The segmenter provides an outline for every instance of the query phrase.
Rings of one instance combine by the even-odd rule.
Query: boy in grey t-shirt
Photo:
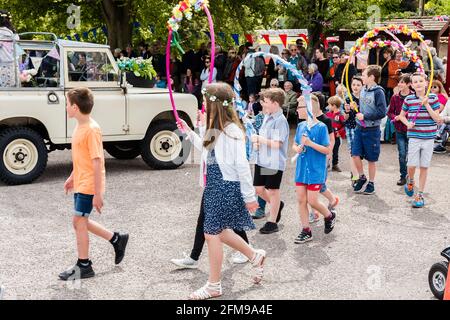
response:
[[[277,232],[278,228],[277,224],[280,220],[282,211],[284,204],[280,199],[280,189],[283,173],[286,167],[289,133],[289,126],[281,107],[284,103],[285,95],[283,90],[277,88],[265,90],[261,97],[261,103],[267,112],[264,120],[258,135],[252,136],[252,142],[256,144],[258,149],[255,170],[254,184],[258,196],[270,204],[270,215],[267,222],[260,230],[261,233],[266,234]]]

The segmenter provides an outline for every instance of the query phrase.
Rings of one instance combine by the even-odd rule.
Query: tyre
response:
[[[111,143],[105,144],[105,150],[113,157],[120,160],[130,160],[135,158],[141,154],[141,149],[139,143],[122,143],[118,142],[113,144]]]
[[[442,261],[435,264],[430,268],[428,279],[430,288],[433,294],[437,299],[441,300],[443,299],[446,283],[446,279],[448,272],[448,266],[449,266],[448,262]]]
[[[40,177],[46,168],[48,157],[48,152],[43,139],[37,132],[29,128],[23,127],[11,127],[0,132],[0,156],[2,157],[0,163],[0,180],[9,185],[17,185],[30,183]]]
[[[150,167],[154,169],[175,169],[182,165],[189,155],[191,144],[178,129],[175,123],[165,121],[154,123],[151,127],[150,127],[141,143],[141,155],[145,163]]]

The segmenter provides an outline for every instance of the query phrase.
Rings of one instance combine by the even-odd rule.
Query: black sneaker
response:
[[[329,234],[334,228],[336,220],[336,212],[335,210],[331,210],[332,218],[328,220],[326,218],[324,223],[325,227],[324,230],[325,234]]]
[[[374,184],[373,182],[369,182],[366,187],[363,193],[366,195],[371,195],[375,193],[375,189]]]
[[[129,235],[125,233],[126,234],[119,234],[119,238],[116,244],[113,245],[115,253],[115,264],[121,264],[119,263],[123,260],[125,253],[125,248],[126,248],[129,237]]]
[[[439,145],[435,147],[433,152],[437,154],[442,154],[446,153],[446,148],[440,145]]]
[[[405,185],[407,181],[406,182],[406,178],[402,177],[398,180],[397,184],[398,186],[402,186]]]
[[[90,278],[95,276],[95,273],[92,267],[92,263],[91,263],[86,267],[81,267],[76,264],[76,265],[69,269],[59,274],[59,278],[64,281],[71,280],[76,280]]]
[[[312,232],[310,230],[309,232],[304,230],[302,230],[302,231],[297,237],[294,241],[297,244],[299,244],[307,242],[313,240]]]
[[[270,234],[279,231],[278,226],[276,223],[270,222],[266,222],[264,226],[258,231],[263,234]]]
[[[365,177],[358,179],[356,185],[354,187],[354,192],[357,193],[362,193],[362,189],[366,183],[367,182],[367,178]]]
[[[281,218],[281,213],[284,207],[284,203],[282,200],[280,203],[280,206],[278,214],[276,221],[277,224],[280,220]]]

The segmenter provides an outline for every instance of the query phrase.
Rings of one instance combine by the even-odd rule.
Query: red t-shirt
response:
[[[345,123],[345,119],[343,115],[338,111],[337,112],[333,112],[329,111],[331,112],[326,113],[326,116],[331,119],[332,123],[332,128],[333,126],[335,138],[340,137],[344,139],[346,138]]]

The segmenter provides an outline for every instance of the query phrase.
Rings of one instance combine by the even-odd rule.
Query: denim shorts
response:
[[[75,211],[74,214],[75,216],[84,217],[89,217],[93,209],[93,195],[89,195],[80,193],[75,193],[74,196],[74,207]]]
[[[357,127],[355,131],[354,139],[352,145],[352,156],[359,156],[365,159],[370,162],[377,162],[379,158],[380,152],[380,146],[381,132],[380,127],[373,127],[365,128]]]

